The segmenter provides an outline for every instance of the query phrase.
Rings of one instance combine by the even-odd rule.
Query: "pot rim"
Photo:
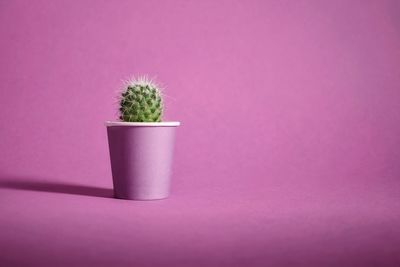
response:
[[[176,127],[180,125],[180,122],[176,121],[172,121],[154,122],[133,122],[115,121],[105,121],[105,123],[104,123],[106,127],[119,126],[127,126],[146,127]]]

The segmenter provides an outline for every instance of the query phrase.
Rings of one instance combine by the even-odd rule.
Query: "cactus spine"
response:
[[[125,86],[120,96],[119,102],[120,106],[119,109],[120,115],[119,117],[121,121],[130,122],[160,122],[163,114],[163,103],[161,91],[158,85],[153,81],[144,76],[136,79],[132,79],[126,82]]]

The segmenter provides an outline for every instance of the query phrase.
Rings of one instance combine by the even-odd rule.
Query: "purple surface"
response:
[[[0,266],[351,266],[400,266],[400,5],[398,1],[69,1],[0,1],[0,8]],[[114,97],[121,79],[133,73],[153,73],[166,87],[166,119],[182,121],[176,139],[172,194],[169,199],[155,202],[136,202],[113,199],[111,173],[104,120],[115,119]]]

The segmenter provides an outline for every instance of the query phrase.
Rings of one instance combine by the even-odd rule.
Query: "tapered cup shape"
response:
[[[166,122],[158,123],[135,123],[113,122],[106,122],[111,162],[115,198],[139,200],[151,200],[167,198],[170,192],[170,180],[174,146],[175,130],[179,123]]]

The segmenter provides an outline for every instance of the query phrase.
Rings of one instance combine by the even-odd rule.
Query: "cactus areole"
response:
[[[127,81],[119,99],[119,120],[126,122],[161,122],[163,113],[163,105],[162,94],[159,86],[153,81],[145,77],[141,77]]]

